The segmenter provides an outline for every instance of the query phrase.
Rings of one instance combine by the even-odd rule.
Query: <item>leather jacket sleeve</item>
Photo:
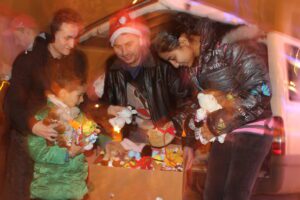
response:
[[[197,104],[196,105],[194,101],[192,101],[192,91],[193,91],[190,87],[185,84],[183,84],[181,78],[180,80],[179,72],[171,68],[167,73],[167,78],[169,90],[176,101],[176,111],[172,112],[171,113],[171,119],[174,124],[175,128],[176,128],[177,136],[181,138],[183,147],[184,146],[193,147],[195,143],[195,137],[193,133],[188,131],[185,131],[185,124],[186,120],[189,120],[192,114],[196,110]]]
[[[194,131],[189,129],[188,126],[189,121],[194,119],[195,118],[194,114],[197,108],[197,104],[196,103],[191,101],[192,100],[187,100],[185,104],[180,107],[177,111],[171,118],[173,122],[177,132],[177,136],[181,138],[182,140],[182,146],[194,147],[196,141],[195,138]]]
[[[267,65],[267,50],[265,45],[252,41],[249,42],[237,43],[226,46],[226,62],[228,62],[228,67],[231,72],[236,74],[234,77],[236,82],[237,88],[231,88],[230,92],[224,95],[231,96],[233,103],[231,108],[224,108],[211,113],[208,116],[207,123],[210,130],[213,134],[218,135],[225,133],[228,133],[237,128],[248,123],[271,116],[270,102],[271,96],[271,91]]]

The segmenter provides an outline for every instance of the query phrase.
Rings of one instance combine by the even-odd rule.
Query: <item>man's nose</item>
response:
[[[125,47],[121,47],[121,55],[124,56],[128,53],[127,48]]]

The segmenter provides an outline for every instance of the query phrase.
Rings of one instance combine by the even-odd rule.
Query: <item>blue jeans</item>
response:
[[[246,133],[237,133],[227,135],[224,143],[214,142],[211,149],[208,162],[208,170],[205,184],[204,195],[204,200],[247,200],[249,199],[256,179],[261,166],[271,147],[273,137],[269,135],[258,135]]]

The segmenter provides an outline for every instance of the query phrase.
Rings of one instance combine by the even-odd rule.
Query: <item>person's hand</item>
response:
[[[108,108],[107,113],[110,115],[117,116],[117,113],[120,112],[126,108],[127,107],[120,106],[110,105]]]
[[[201,127],[201,132],[202,136],[205,140],[209,141],[213,138],[215,137],[211,132],[208,127],[206,122],[202,124],[204,125],[202,126]]]
[[[32,133],[33,133],[38,136],[42,137],[49,141],[54,142],[57,138],[58,134],[56,130],[53,128],[57,126],[57,124],[53,124],[46,126],[48,125],[44,125],[42,121],[37,121],[39,122],[35,123],[32,129]]]
[[[187,171],[191,169],[193,162],[194,155],[193,150],[191,147],[184,147],[183,152],[184,167],[185,171]]]
[[[70,158],[73,158],[79,154],[84,152],[84,148],[75,144],[75,142],[73,141],[69,149],[69,154]]]

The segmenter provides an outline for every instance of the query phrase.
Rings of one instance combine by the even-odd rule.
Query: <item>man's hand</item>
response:
[[[43,122],[41,121],[37,121],[39,122],[35,123],[32,129],[32,133],[33,133],[38,136],[42,137],[52,142],[55,141],[58,135],[57,131],[54,130],[54,127],[58,125],[56,124],[52,124],[48,126],[43,124]]]
[[[193,149],[190,147],[184,147],[183,152],[184,167],[185,171],[187,171],[191,169],[193,162],[194,156]]]
[[[117,116],[117,113],[120,112],[126,108],[127,107],[120,106],[110,105],[108,108],[107,113],[110,115]]]

